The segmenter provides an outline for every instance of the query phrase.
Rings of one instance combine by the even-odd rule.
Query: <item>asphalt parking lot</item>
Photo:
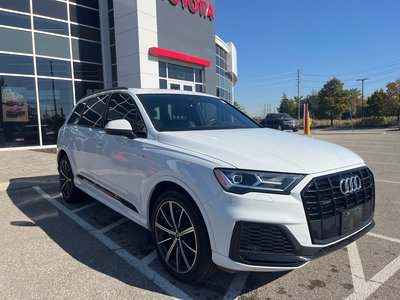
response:
[[[298,270],[284,273],[241,273],[231,274],[220,270],[209,280],[201,284],[187,285],[175,281],[163,269],[157,258],[148,232],[137,225],[90,198],[79,204],[70,205],[61,200],[56,173],[55,155],[30,151],[0,152],[0,299],[124,299],[140,297],[144,299],[180,298],[211,299],[399,299],[400,283],[400,132],[395,130],[378,130],[357,132],[335,132],[314,135],[310,138],[325,140],[347,147],[362,156],[375,175],[377,200],[375,216],[376,226],[369,234],[347,247],[313,262]]]

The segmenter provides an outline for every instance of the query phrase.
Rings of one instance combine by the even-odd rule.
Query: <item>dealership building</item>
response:
[[[232,102],[234,98],[234,86],[237,81],[237,54],[234,44],[225,42],[215,34],[217,10],[215,0],[0,0],[0,101],[0,149],[19,147],[42,147],[55,145],[58,130],[77,101],[86,94],[105,88],[120,86],[143,88],[156,88],[194,91],[212,94]]]

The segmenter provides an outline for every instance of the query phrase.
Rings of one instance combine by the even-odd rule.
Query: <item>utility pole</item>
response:
[[[297,89],[298,105],[298,120],[300,123],[300,71],[298,68],[297,77]]]
[[[360,78],[362,79],[357,79],[357,81],[361,81],[362,83],[362,125],[364,128],[364,81],[370,79],[368,78]]]

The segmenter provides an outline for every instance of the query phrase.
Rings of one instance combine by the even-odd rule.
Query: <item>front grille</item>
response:
[[[295,250],[291,242],[283,230],[279,226],[271,224],[253,223],[246,222],[242,222],[241,230],[238,232],[240,235],[239,247],[239,251],[252,252],[259,252],[271,254],[278,254],[282,255],[289,254],[294,254]]]
[[[313,179],[303,190],[301,194],[304,207],[307,217],[313,242],[318,244],[330,242],[341,237],[341,215],[343,211],[361,205],[363,206],[363,212],[362,221],[364,222],[370,218],[374,209],[374,201],[375,191],[373,175],[371,171],[366,167],[320,177]],[[345,195],[340,191],[340,180],[357,175],[361,178],[362,187],[359,191]]]

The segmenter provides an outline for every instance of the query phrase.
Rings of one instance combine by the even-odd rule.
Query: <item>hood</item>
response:
[[[364,162],[360,157],[350,150],[334,144],[294,134],[263,128],[256,128],[254,129],[240,129],[172,132],[160,132],[158,135],[159,142],[204,155],[209,156],[229,164],[234,167],[240,169],[308,174],[332,170],[352,166]]]

